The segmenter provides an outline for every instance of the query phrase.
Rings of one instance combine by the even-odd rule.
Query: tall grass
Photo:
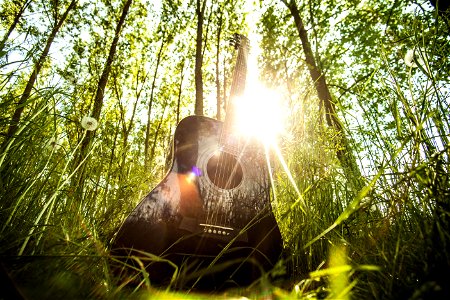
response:
[[[334,133],[314,118],[301,122],[293,119],[291,133],[295,138],[286,140],[280,144],[280,157],[274,156],[274,189],[276,213],[284,239],[286,254],[279,267],[287,272],[281,279],[271,285],[264,283],[268,288],[265,292],[259,284],[249,290],[231,291],[227,295],[245,295],[251,298],[259,298],[264,293],[283,299],[329,298],[386,299],[420,298],[428,294],[439,295],[449,293],[443,281],[449,270],[449,215],[448,148],[440,132],[448,132],[448,120],[442,117],[449,111],[430,104],[422,119],[411,112],[410,107],[423,105],[421,97],[411,104],[411,89],[401,94],[404,87],[387,79],[383,82],[389,89],[386,98],[393,97],[400,99],[397,103],[402,127],[396,141],[380,130],[375,141],[381,151],[372,152],[371,162],[380,162],[376,169],[365,177],[365,188],[357,193],[351,190],[335,156]],[[142,284],[142,289],[130,289],[124,286],[110,269],[112,260],[108,252],[108,246],[121,220],[151,185],[142,186],[145,180],[130,183],[106,167],[111,159],[108,145],[114,141],[101,139],[93,146],[86,161],[82,162],[87,170],[83,195],[79,198],[74,196],[75,188],[69,182],[80,166],[73,166],[80,143],[70,143],[65,133],[56,133],[40,128],[49,128],[54,119],[48,111],[30,111],[29,121],[2,154],[1,235],[2,263],[25,296],[31,298],[69,297],[74,298],[169,297],[177,298],[204,297],[158,291],[148,281]],[[314,99],[310,99],[311,103],[304,102],[304,115],[313,115]],[[436,84],[433,89],[439,94],[442,88]],[[57,134],[61,139],[55,144],[52,139]],[[79,130],[79,142],[84,132]]]

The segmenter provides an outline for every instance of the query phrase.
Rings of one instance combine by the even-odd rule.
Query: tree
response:
[[[162,30],[161,44],[160,45],[156,60],[156,64],[154,72],[153,77],[150,94],[150,98],[148,104],[147,120],[146,129],[144,152],[145,162],[144,164],[147,168],[150,159],[148,150],[150,146],[150,137],[151,133],[150,131],[152,119],[151,118],[152,109],[154,101],[156,84],[158,73],[159,68],[161,64],[161,60],[163,56],[163,52],[165,48],[167,42],[169,42],[171,38],[169,34],[166,31]]]
[[[222,97],[220,82],[220,74],[219,70],[220,60],[220,45],[222,37],[221,37],[223,25],[223,10],[219,6],[218,11],[219,9],[218,15],[217,26],[216,47],[216,56],[215,67],[216,71],[215,73],[216,79],[215,84],[216,82],[216,96],[217,100],[216,104],[217,108],[216,118],[217,120],[221,120],[221,113]]]
[[[127,15],[130,7],[132,3],[132,0],[126,0],[123,6],[121,15],[116,26],[114,35],[104,67],[97,86],[92,113],[92,117],[99,121],[103,103],[105,90],[108,82],[109,76],[115,56],[120,34],[124,26]],[[82,141],[78,158],[75,164],[76,169],[82,162],[86,156],[94,135],[93,131],[88,130]],[[81,171],[78,181],[78,189],[82,188],[83,175],[83,171]]]
[[[72,0],[67,8],[60,18],[58,20],[58,12],[59,6],[53,6],[55,19],[54,20],[55,23],[47,39],[46,44],[43,51],[38,59],[35,64],[32,72],[29,78],[25,88],[17,104],[11,119],[5,139],[0,149],[5,151],[9,143],[13,140],[18,128],[21,118],[22,114],[24,110],[28,100],[31,94],[38,75],[48,55],[51,46],[54,40],[56,35],[59,31],[67,17],[70,11],[76,7],[77,0]]]
[[[203,53],[202,49],[203,39],[203,27],[206,5],[207,0],[197,0],[196,3],[197,28],[196,41],[195,71],[195,85],[196,89],[195,100],[195,115],[203,115],[203,74],[202,70],[203,64]]]
[[[1,54],[9,37],[14,30],[18,24],[23,14],[32,1],[33,0],[26,0],[19,6],[17,6],[17,12],[15,12],[13,22],[12,22],[4,36],[0,42],[0,57],[2,56]]]
[[[342,166],[346,172],[347,178],[351,184],[355,192],[359,191],[363,187],[363,183],[361,181],[361,173],[354,157],[349,143],[345,135],[344,129],[337,115],[335,106],[324,75],[319,68],[315,60],[304,24],[297,6],[295,0],[290,0],[288,3],[287,0],[282,0],[289,10],[293,18],[304,50],[306,62],[311,78],[314,83],[320,102],[320,107],[325,109],[325,115],[328,126],[333,127],[340,136],[336,152],[338,158]]]

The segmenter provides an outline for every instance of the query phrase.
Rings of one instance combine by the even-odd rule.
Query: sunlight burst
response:
[[[245,93],[232,101],[235,105],[235,125],[238,132],[245,136],[257,138],[267,146],[275,146],[277,138],[284,130],[287,113],[282,104],[282,94],[279,90],[271,89],[260,81],[260,72],[257,60],[263,50],[259,48],[261,36],[256,33],[249,32],[249,36],[251,45],[249,54],[247,58],[247,76]]]
[[[267,145],[274,145],[279,134],[283,131],[284,123],[284,112],[282,108],[280,94],[273,90],[267,88],[259,83],[254,83],[248,87],[244,94],[236,103],[236,127],[239,133],[245,136],[255,137]]]

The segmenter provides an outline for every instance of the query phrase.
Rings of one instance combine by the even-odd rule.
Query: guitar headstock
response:
[[[250,45],[250,42],[248,38],[242,34],[234,33],[232,39],[231,37],[230,44],[236,49],[240,49],[238,48],[245,49],[249,49]]]

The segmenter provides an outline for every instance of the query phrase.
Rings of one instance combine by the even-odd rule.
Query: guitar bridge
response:
[[[229,236],[233,233],[234,229],[229,227],[219,226],[215,225],[207,224],[200,223],[199,226],[202,227],[204,233],[212,234],[222,236]]]
[[[183,217],[179,226],[178,227],[179,229],[186,230],[192,233],[201,233],[209,237],[214,238],[225,241],[229,241],[234,238],[237,240],[235,241],[248,242],[247,232],[240,232],[240,230],[229,227],[222,226],[203,223],[197,223],[197,219],[193,218]]]

